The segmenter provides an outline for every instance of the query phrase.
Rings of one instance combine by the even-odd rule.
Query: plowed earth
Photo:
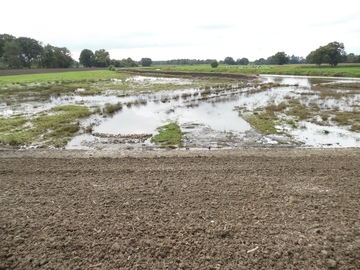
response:
[[[0,157],[0,269],[360,269],[360,149],[327,150],[295,149],[262,149],[227,151],[164,151],[134,152],[127,154],[112,152],[94,152],[40,149],[24,151],[2,150]]]

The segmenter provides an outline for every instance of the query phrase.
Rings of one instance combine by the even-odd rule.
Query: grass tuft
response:
[[[158,134],[151,138],[151,142],[155,143],[160,144],[160,147],[167,147],[176,146],[180,147],[182,144],[182,137],[183,133],[181,131],[180,126],[175,122],[173,122],[166,125],[162,126],[157,129],[159,133],[160,134]]]

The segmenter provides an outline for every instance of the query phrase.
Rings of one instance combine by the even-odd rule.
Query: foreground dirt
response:
[[[103,152],[31,150],[24,151],[6,150],[0,151],[0,269],[359,269],[360,265],[360,153],[360,149],[326,150],[296,149],[245,149],[233,151],[193,151]]]

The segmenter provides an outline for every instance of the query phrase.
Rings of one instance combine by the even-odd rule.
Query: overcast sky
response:
[[[49,44],[60,47],[67,47],[72,53],[73,57],[77,60],[82,49],[89,49],[93,50],[104,49],[110,53],[111,58],[120,59],[130,57],[134,60],[139,60],[143,57],[148,57],[154,60],[164,60],[184,58],[195,59],[213,59],[222,60],[229,55],[235,59],[245,57],[251,61],[261,58],[266,58],[282,50],[287,54],[306,57],[311,51],[330,42],[336,41],[344,43],[346,52],[360,54],[360,4],[352,0],[335,1],[331,0],[305,0],[301,1],[267,0],[248,1],[232,0],[184,0],[180,1],[160,0],[104,0],[100,1],[88,0],[64,0],[60,1],[38,0],[12,0],[1,2],[0,33],[10,34],[16,37],[25,36],[41,41],[44,45]]]

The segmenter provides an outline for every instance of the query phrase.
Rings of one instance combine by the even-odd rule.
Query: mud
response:
[[[238,150],[168,151],[79,151],[38,149],[22,151],[18,150],[0,149],[0,269],[359,269],[360,253],[360,216],[359,212],[360,192],[360,149],[247,149]]]

